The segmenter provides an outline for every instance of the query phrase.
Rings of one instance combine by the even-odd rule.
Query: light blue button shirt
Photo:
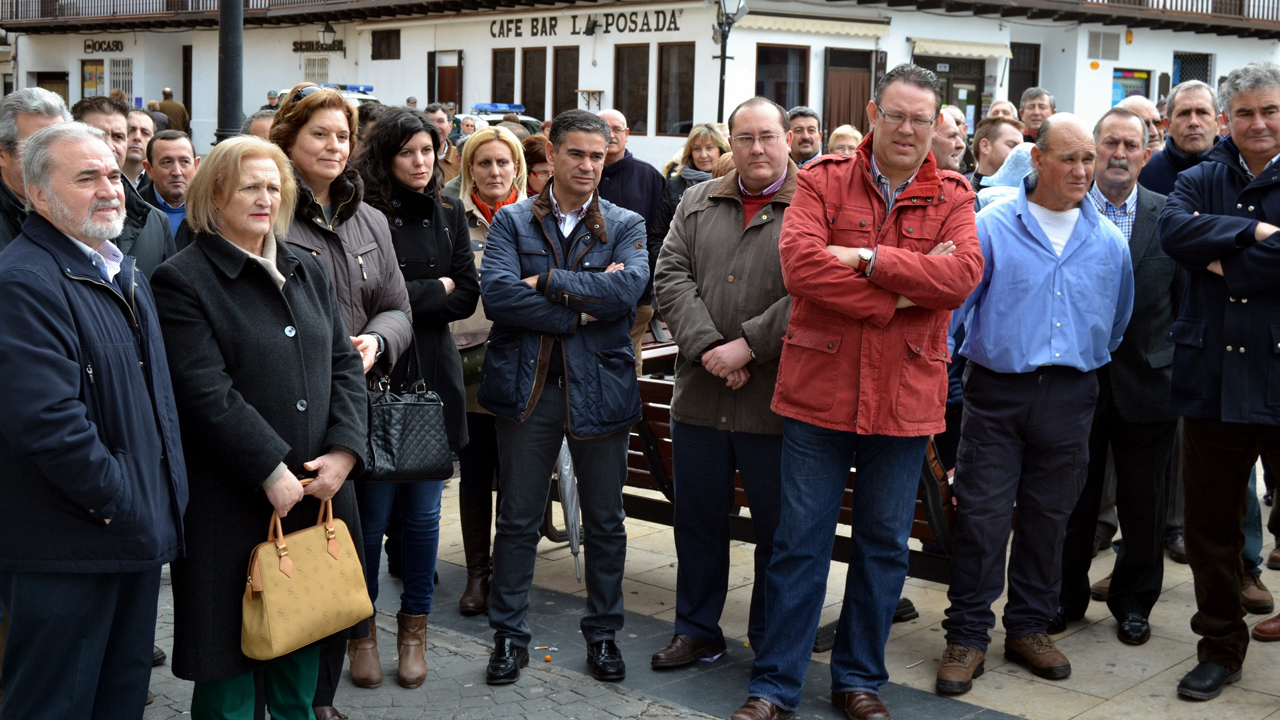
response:
[[[114,277],[120,272],[125,255],[110,241],[103,241],[102,245],[96,250],[70,236],[66,235],[74,244],[78,248],[87,256],[103,278],[109,283],[114,281]]]
[[[992,205],[977,215],[977,232],[985,261],[983,278],[954,319],[965,323],[967,335],[959,352],[970,360],[995,372],[1026,373],[1044,365],[1063,365],[1090,372],[1110,361],[1110,353],[1119,346],[1131,315],[1133,303],[1133,271],[1127,241],[1113,223],[1105,221],[1088,199],[1080,203],[1080,217],[1060,257],[1029,210],[1025,184],[1014,201]]]

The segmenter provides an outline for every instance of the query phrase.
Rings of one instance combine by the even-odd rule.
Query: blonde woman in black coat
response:
[[[182,429],[189,479],[185,556],[172,564],[175,617],[174,674],[195,682],[191,713],[198,718],[251,719],[254,711],[254,670],[265,669],[267,705],[276,720],[310,720],[320,654],[316,644],[264,664],[241,653],[241,601],[249,552],[264,540],[273,508],[283,517],[285,533],[316,523],[320,500],[333,499],[335,516],[358,528],[353,488],[345,479],[362,471],[366,442],[367,403],[360,356],[349,339],[332,285],[322,264],[310,255],[293,251],[279,239],[289,226],[296,191],[289,162],[280,148],[250,136],[223,141],[205,158],[188,196],[187,222],[197,234],[194,243],[155,270],[152,280],[161,328],[170,351],[168,359]],[[316,476],[305,489],[297,478]]]
[[[436,163],[436,148],[445,141],[423,112],[398,107],[383,114],[369,137],[362,139],[362,150],[354,166],[366,184],[365,201],[386,215],[412,310],[415,342],[394,366],[389,381],[398,392],[422,380],[443,402],[450,445],[455,452],[467,443],[466,405],[461,360],[448,323],[472,316],[479,300],[479,284],[462,203],[440,197],[441,172]],[[443,481],[422,481],[397,484],[365,484],[360,487],[359,499],[366,556],[366,580],[371,597],[376,599],[383,538],[395,503],[400,513],[401,603],[398,615],[398,684],[411,689],[422,685],[428,672],[421,644],[403,645],[404,638],[425,636],[428,616],[432,608]],[[381,667],[375,638],[352,641],[352,677],[381,677]]]

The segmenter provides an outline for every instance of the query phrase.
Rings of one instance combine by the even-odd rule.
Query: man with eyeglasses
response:
[[[597,114],[610,126],[611,136],[606,152],[604,172],[599,185],[600,196],[609,202],[636,213],[647,222],[656,216],[666,184],[660,172],[650,164],[635,157],[626,147],[630,133],[626,118],[617,110],[607,109]],[[631,334],[635,353],[637,376],[641,373],[642,367],[640,343],[653,314],[653,286],[651,280],[640,298]],[[657,257],[649,254],[649,268],[652,274]]]
[[[1132,111],[1143,121],[1148,138],[1148,147],[1153,153],[1161,151],[1165,144],[1164,130],[1160,113],[1156,105],[1146,97],[1139,95],[1130,95],[1116,105]]]
[[[963,694],[982,673],[995,617],[990,606],[1002,595],[1011,526],[1015,539],[1008,563],[1008,602],[1003,612],[1004,658],[1027,666],[1035,676],[1053,680],[1069,678],[1072,666],[1045,630],[1056,613],[1066,525],[1087,478],[1090,430],[1100,393],[1096,370],[1110,361],[1123,336],[1133,305],[1133,272],[1126,237],[1085,198],[1092,183],[1096,151],[1091,129],[1075,116],[1059,112],[1044,121],[1030,155],[1034,171],[1023,183],[1015,198],[985,208],[978,216],[977,231],[986,265],[982,279],[958,315],[967,332],[959,353],[968,360],[964,377],[964,409],[953,489],[957,502],[948,609],[943,624],[947,642],[935,686],[940,694]]]
[[[735,168],[721,179],[694,186],[683,196],[662,246],[654,282],[658,304],[679,348],[671,416],[674,471],[677,475],[674,524],[678,563],[675,633],[670,644],[652,656],[654,668],[683,666],[727,651],[720,620],[728,590],[730,531],[735,472],[741,475],[756,541],[748,633],[751,646],[760,648],[766,622],[764,585],[778,519],[783,419],[770,410],[790,304],[781,271],[778,243],[784,215],[795,191],[798,167],[788,159],[785,111],[776,102],[759,97],[744,102],[728,116]]]
[[[959,308],[982,275],[983,262],[974,228],[973,193],[961,174],[938,169],[929,149],[943,98],[935,73],[906,63],[889,71],[878,83],[866,111],[872,130],[854,155],[820,157],[799,174],[796,193],[788,209],[779,245],[783,277],[793,299],[771,408],[784,418],[779,523],[766,580],[767,625],[753,668],[747,702],[732,716],[740,720],[770,720],[798,708],[824,598],[837,522],[855,454],[858,476],[852,490],[851,545],[844,603],[831,657],[833,702],[852,720],[888,720],[889,713],[877,693],[889,677],[883,653],[908,568],[908,541],[927,436],[945,430],[947,334],[952,309]]]

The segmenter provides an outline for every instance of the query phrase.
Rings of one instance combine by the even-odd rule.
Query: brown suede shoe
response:
[[[890,720],[889,712],[877,695],[865,692],[843,693],[832,692],[832,702],[835,707],[842,709],[849,720]]]
[[[1033,633],[1030,635],[1016,639],[1006,638],[1005,647],[1005,659],[1026,665],[1033,674],[1046,679],[1065,679],[1071,675],[1071,666],[1066,656],[1057,649],[1051,637],[1044,633]]]
[[[650,665],[654,668],[667,668],[684,666],[706,657],[714,657],[726,651],[726,644],[723,638],[716,642],[710,643],[703,643],[690,636],[682,634],[676,634],[669,645],[653,654]]]
[[[783,712],[779,707],[761,698],[752,698],[748,699],[741,707],[730,716],[730,720],[776,720]]]
[[[408,689],[414,689],[422,685],[427,676],[427,664],[424,656],[427,630],[427,615],[410,615],[398,612],[397,616],[398,684]]]
[[[1270,614],[1274,609],[1274,601],[1271,593],[1262,582],[1260,574],[1246,573],[1243,577],[1241,596],[1241,602],[1247,613],[1254,614]]]
[[[1112,574],[1108,574],[1106,577],[1091,585],[1090,590],[1090,595],[1093,600],[1105,602],[1109,594],[1109,588],[1112,578]]]
[[[374,619],[370,617],[369,624],[369,637],[360,639],[349,640],[347,651],[349,662],[352,682],[359,687],[371,689],[380,687],[383,681],[383,672],[381,666],[376,637],[376,625]]]
[[[1280,570],[1280,546],[1271,551],[1265,563],[1267,568],[1274,570]]]
[[[322,707],[313,707],[313,712],[315,716],[316,720],[348,720],[348,716],[340,712],[335,708],[331,706],[326,706]]]
[[[971,689],[973,679],[981,676],[985,672],[984,664],[985,652],[974,648],[953,643],[947,645],[943,655],[942,662],[937,674],[936,691],[941,694],[959,694],[967,692]]]
[[[1256,625],[1251,632],[1253,639],[1264,642],[1269,642],[1280,641],[1280,614],[1261,622]]]

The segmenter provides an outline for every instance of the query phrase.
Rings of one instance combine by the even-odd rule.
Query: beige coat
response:
[[[778,244],[784,215],[796,188],[796,166],[791,162],[783,186],[745,228],[737,171],[686,190],[676,212],[658,258],[654,279],[656,302],[680,349],[676,362],[676,377],[670,416],[679,422],[736,432],[782,434],[783,419],[769,410],[790,309],[790,299],[783,281]],[[756,357],[745,366],[751,375],[745,386],[735,391],[695,361],[706,349],[745,337]]]

